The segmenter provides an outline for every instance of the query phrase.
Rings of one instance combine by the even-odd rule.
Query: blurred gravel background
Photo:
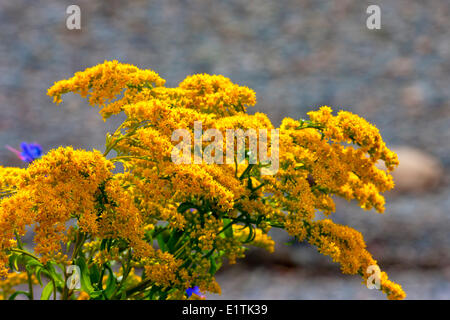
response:
[[[45,91],[54,81],[70,77],[75,72],[113,58],[157,71],[173,87],[187,75],[197,73],[216,73],[230,77],[234,82],[254,88],[259,101],[254,110],[266,112],[277,126],[283,117],[305,118],[308,110],[324,105],[355,112],[377,125],[387,143],[399,152],[401,164],[396,177],[397,191],[388,195],[386,215],[362,211],[353,203],[339,201],[335,220],[355,227],[364,234],[370,250],[394,280],[402,284],[410,299],[450,299],[450,190],[448,174],[450,165],[450,2],[446,0],[349,1],[298,0],[212,1],[207,0],[183,1],[164,0],[150,1],[0,0],[0,165],[22,165],[3,145],[19,146],[21,141],[40,142],[46,151],[60,145],[103,150],[104,136],[119,120],[105,125],[99,116],[77,96],[67,96],[61,106],[52,105]],[[341,275],[337,266],[308,246],[298,244],[288,247],[281,244],[273,255],[252,250],[248,259],[231,268],[226,268],[218,276],[224,294],[210,298],[295,299],[380,299],[381,295],[364,287],[359,278]],[[65,28],[66,9],[69,4],[79,4],[82,14],[82,29],[78,31]],[[381,30],[367,30],[366,25],[366,8],[370,3],[381,6]],[[290,239],[276,231],[273,236],[282,243]]]

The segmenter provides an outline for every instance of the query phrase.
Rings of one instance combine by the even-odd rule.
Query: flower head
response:
[[[361,234],[354,229],[333,223],[331,219],[335,210],[334,195],[350,200],[357,200],[362,208],[383,212],[385,203],[382,193],[395,187],[390,173],[398,164],[397,155],[388,149],[377,128],[359,116],[343,110],[334,115],[331,108],[325,106],[309,113],[309,120],[285,118],[279,128],[279,169],[274,175],[262,175],[259,169],[265,167],[263,158],[256,164],[223,161],[219,163],[174,163],[173,152],[179,150],[173,135],[177,129],[189,130],[186,141],[196,140],[195,130],[197,121],[202,123],[202,130],[216,129],[223,134],[229,130],[268,130],[276,129],[266,114],[247,114],[246,107],[256,104],[255,91],[234,83],[222,76],[204,74],[189,76],[174,88],[164,87],[165,81],[157,73],[114,61],[107,62],[77,73],[72,78],[55,83],[47,92],[59,103],[62,95],[71,92],[88,97],[90,105],[99,107],[104,120],[113,115],[124,113],[127,119],[114,133],[108,135],[105,156],[113,150],[118,156],[108,161],[100,155],[64,149],[50,153],[21,171],[0,168],[0,191],[14,194],[0,201],[0,260],[7,267],[9,260],[7,250],[16,230],[25,230],[25,226],[38,223],[36,253],[49,260],[58,249],[65,232],[65,224],[78,212],[78,226],[81,231],[101,239],[124,239],[132,250],[137,266],[144,267],[146,279],[152,286],[176,288],[170,295],[193,299],[204,298],[201,291],[219,293],[221,289],[213,276],[225,257],[233,264],[237,258],[243,258],[247,245],[260,246],[273,252],[274,242],[267,234],[271,227],[281,227],[300,241],[305,240],[340,264],[344,274],[361,274],[367,280],[366,269],[377,263],[367,250]],[[215,144],[239,153],[238,135],[234,143],[206,140],[206,132],[201,141],[210,142],[207,146],[200,144],[201,154],[216,155]],[[406,293],[382,273],[380,289],[390,298],[403,299]],[[122,162],[124,169],[122,173],[112,174],[113,162]],[[30,144],[17,154],[23,160],[32,153]],[[272,148],[267,142],[259,143],[260,152],[262,146],[273,155]],[[99,256],[98,261],[114,260],[119,253],[109,257]],[[317,220],[318,211],[331,218]],[[376,167],[380,160],[384,162],[387,171]],[[153,237],[158,241],[159,249],[153,248]],[[154,226],[159,221],[169,223],[165,226]],[[247,149],[246,137],[241,144]]]
[[[6,148],[12,152],[13,152],[23,161],[29,163],[33,162],[36,159],[40,158],[42,155],[42,148],[39,144],[22,142],[21,147],[22,151],[17,150],[7,145]]]
[[[199,288],[198,286],[194,286],[194,287],[186,289],[186,293],[188,298],[192,296],[192,294],[194,294],[200,297],[201,298],[205,298],[205,296],[201,293]]]

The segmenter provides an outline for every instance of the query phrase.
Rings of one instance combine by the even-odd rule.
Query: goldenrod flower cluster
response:
[[[367,251],[361,234],[350,228],[336,224],[331,220],[335,205],[332,196],[356,200],[362,208],[384,212],[384,197],[380,194],[394,187],[390,172],[398,163],[396,155],[387,148],[376,128],[356,115],[341,110],[335,117],[328,106],[309,113],[309,120],[284,119],[279,129],[279,171],[272,175],[262,175],[263,162],[175,163],[171,159],[172,149],[180,142],[171,140],[174,130],[186,129],[195,141],[194,122],[201,122],[203,131],[216,129],[224,133],[228,129],[268,130],[268,142],[274,127],[266,115],[261,113],[248,114],[246,108],[256,103],[254,90],[232,83],[227,77],[204,74],[189,76],[175,88],[164,87],[165,81],[155,72],[112,61],[78,72],[70,79],[56,82],[47,92],[59,103],[63,94],[73,92],[89,98],[90,105],[97,106],[104,120],[122,112],[127,118],[115,132],[107,135],[105,152],[76,150],[69,147],[53,150],[24,169],[0,168],[0,275],[7,276],[15,266],[10,262],[24,255],[33,272],[41,271],[54,280],[53,285],[62,298],[97,299],[186,299],[186,290],[193,288],[202,292],[221,292],[214,275],[226,258],[232,263],[238,258],[244,257],[247,246],[259,246],[274,251],[274,242],[267,233],[273,227],[284,229],[300,241],[305,240],[340,264],[342,272],[367,277],[366,268],[377,263]],[[81,295],[64,285],[69,274],[55,275],[53,266],[63,268],[77,264],[83,275]],[[392,282],[382,272],[381,289],[392,299],[403,299],[405,295],[400,286]],[[19,242],[29,226],[35,227],[34,247],[30,253]],[[201,146],[189,145],[194,161],[196,148],[203,152],[212,142],[204,138]],[[379,161],[386,163],[387,172],[375,167]],[[329,219],[321,220],[315,216],[318,211],[325,213]],[[113,171],[118,162],[124,166],[122,172]],[[226,149],[227,141],[218,142]]]

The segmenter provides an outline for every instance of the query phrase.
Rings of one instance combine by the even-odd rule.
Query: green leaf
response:
[[[41,287],[43,286],[42,280],[41,278],[41,274],[43,270],[41,267],[37,267],[35,271],[35,274],[38,281]]]
[[[111,297],[115,290],[117,283],[115,275],[110,266],[106,266],[107,271],[108,269],[109,274],[106,285],[106,289],[104,291],[105,294],[108,299],[111,298]]]
[[[193,203],[187,202],[183,202],[185,203],[181,203],[178,207],[177,210],[179,213],[183,213],[187,210],[192,208],[196,208],[196,207]]]
[[[16,254],[14,253],[10,255],[9,259],[9,263],[10,269],[14,270],[19,270],[18,266],[18,262],[19,256]]]
[[[224,233],[227,238],[233,238],[233,226],[231,226],[227,228]],[[223,219],[224,225],[227,226],[230,222],[231,224],[231,219]]]
[[[162,233],[161,233],[159,234],[158,234],[156,238],[159,246],[162,251],[164,252],[168,251],[168,249],[166,245],[164,237]]]
[[[179,239],[183,236],[183,232],[178,230],[173,230],[167,243],[167,248],[168,248],[170,252],[172,252],[176,251],[175,245],[177,244]]]
[[[100,249],[101,251],[105,249],[106,247],[106,246],[108,239],[103,239],[100,245]]]
[[[77,264],[80,268],[81,275],[80,276],[80,280],[83,292],[84,291],[86,291],[92,298],[92,293],[95,291],[90,280],[89,271],[88,267],[87,266],[83,257],[79,257],[76,261],[76,266]]]
[[[34,259],[29,259],[26,263],[26,268],[31,271],[32,270],[34,269],[32,268],[44,267],[44,265],[38,261]]]
[[[16,297],[20,294],[22,294],[28,297],[28,299],[31,299],[31,297],[29,293],[24,291],[17,291],[13,293],[8,299],[9,300],[15,300]]]
[[[110,252],[113,241],[112,239],[108,239],[107,244],[107,251]]]
[[[93,290],[95,291],[91,291],[89,294],[90,298],[94,299],[98,298],[102,296],[103,292],[102,290]]]
[[[49,263],[45,265],[46,270],[47,270],[51,277],[55,282],[57,287],[62,287],[64,286],[64,282],[61,274],[59,274],[56,270],[53,265],[56,264],[52,262],[49,262]]]
[[[217,269],[216,261],[214,255],[211,255],[210,258],[210,263],[211,263],[209,272],[212,276],[213,275],[216,273]]]
[[[100,272],[99,268],[97,264],[93,264],[90,270],[91,271],[90,274],[91,283],[98,283],[100,278]]]
[[[255,234],[253,227],[250,223],[246,223],[247,228],[249,228],[249,234],[247,238],[243,243],[249,243],[254,240]]]
[[[69,240],[66,245],[66,251],[69,251],[70,247],[70,246],[72,242],[73,241]]]
[[[50,297],[52,293],[54,288],[53,283],[51,280],[44,288],[41,295],[41,300],[48,300]]]

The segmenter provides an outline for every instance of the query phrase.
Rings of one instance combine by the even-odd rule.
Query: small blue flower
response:
[[[192,287],[194,288],[190,288],[186,289],[186,293],[188,298],[192,296],[192,294],[195,294],[202,298],[204,298],[204,297],[200,291],[199,287],[197,286]]]
[[[21,147],[22,151],[17,150],[7,145],[6,148],[13,152],[23,161],[29,163],[33,162],[36,159],[40,158],[42,155],[42,148],[39,144],[22,142]]]

